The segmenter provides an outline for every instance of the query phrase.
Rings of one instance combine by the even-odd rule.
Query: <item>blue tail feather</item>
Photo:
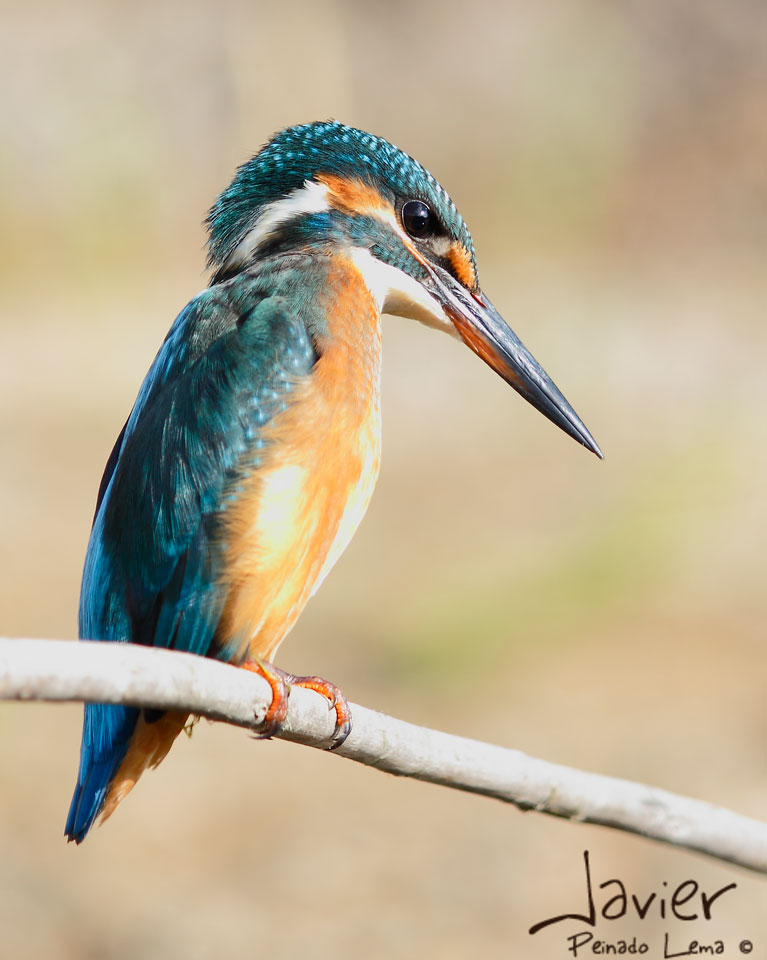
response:
[[[66,824],[65,833],[68,839],[80,844],[102,809],[111,783],[125,756],[132,736],[137,724],[140,711],[136,708],[115,705],[85,704],[79,773]]]

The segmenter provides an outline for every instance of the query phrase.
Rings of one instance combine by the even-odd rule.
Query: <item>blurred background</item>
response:
[[[202,218],[217,192],[273,132],[291,123],[333,117],[385,136],[422,161],[448,188],[475,235],[482,286],[573,403],[607,454],[602,464],[550,425],[458,344],[396,317],[385,321],[384,458],[379,487],[363,527],[279,654],[281,666],[339,682],[350,699],[412,721],[522,749],[552,761],[639,780],[763,817],[767,798],[764,544],[767,531],[767,377],[767,8],[758,0],[479,2],[117,2],[6,3],[0,31],[0,275],[0,633],[73,639],[81,569],[100,473],[149,365],[176,312],[205,284]],[[664,929],[680,941],[752,938],[756,956],[767,956],[766,887],[745,872],[614,832],[562,822],[382,774],[285,742],[256,743],[240,730],[202,723],[79,850],[64,843],[62,831],[76,772],[81,707],[4,704],[0,706],[0,954],[14,959],[257,956],[565,957],[568,928],[526,933],[536,920],[584,907],[582,851],[590,849],[596,883],[617,876],[641,896],[693,877],[709,891],[737,881],[708,924],[612,923],[598,931],[606,939],[637,936],[661,956]]]

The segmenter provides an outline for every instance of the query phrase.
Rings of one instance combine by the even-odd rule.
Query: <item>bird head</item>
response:
[[[263,256],[299,251],[342,251],[358,265],[382,312],[413,318],[457,336],[541,413],[601,459],[602,453],[586,427],[551,379],[480,289],[473,243],[466,224],[444,188],[418,162],[382,138],[336,122],[317,122],[289,128],[277,134],[258,154],[239,168],[232,182],[218,198],[209,213],[209,264],[214,270],[212,284],[226,281]]]

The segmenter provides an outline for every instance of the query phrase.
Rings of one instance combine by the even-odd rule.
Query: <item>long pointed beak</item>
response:
[[[498,374],[539,411],[566,433],[602,459],[602,451],[572,407],[548,375],[486,297],[469,293],[451,274],[437,265],[429,264],[428,269],[431,275],[425,284],[452,322],[463,341]]]

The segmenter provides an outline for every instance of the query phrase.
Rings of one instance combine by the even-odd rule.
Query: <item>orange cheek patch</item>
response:
[[[397,220],[394,207],[381,196],[376,189],[358,179],[347,179],[331,174],[320,174],[315,178],[328,188],[330,205],[336,209],[348,214],[376,216],[392,224],[409,252],[419,263],[428,268],[426,260],[405,236]],[[453,269],[462,269],[472,278],[468,286],[472,289],[475,285],[474,272],[469,256],[463,252],[461,261],[462,267]]]
[[[472,290],[476,289],[476,275],[471,257],[464,247],[460,243],[456,242],[452,244],[448,253],[448,259],[458,280],[468,289]]]
[[[376,189],[360,180],[354,179],[347,179],[333,174],[320,174],[316,179],[327,186],[330,196],[330,203],[337,209],[350,214],[367,214],[379,215],[383,212],[388,215],[394,216],[394,208],[384,200]]]

